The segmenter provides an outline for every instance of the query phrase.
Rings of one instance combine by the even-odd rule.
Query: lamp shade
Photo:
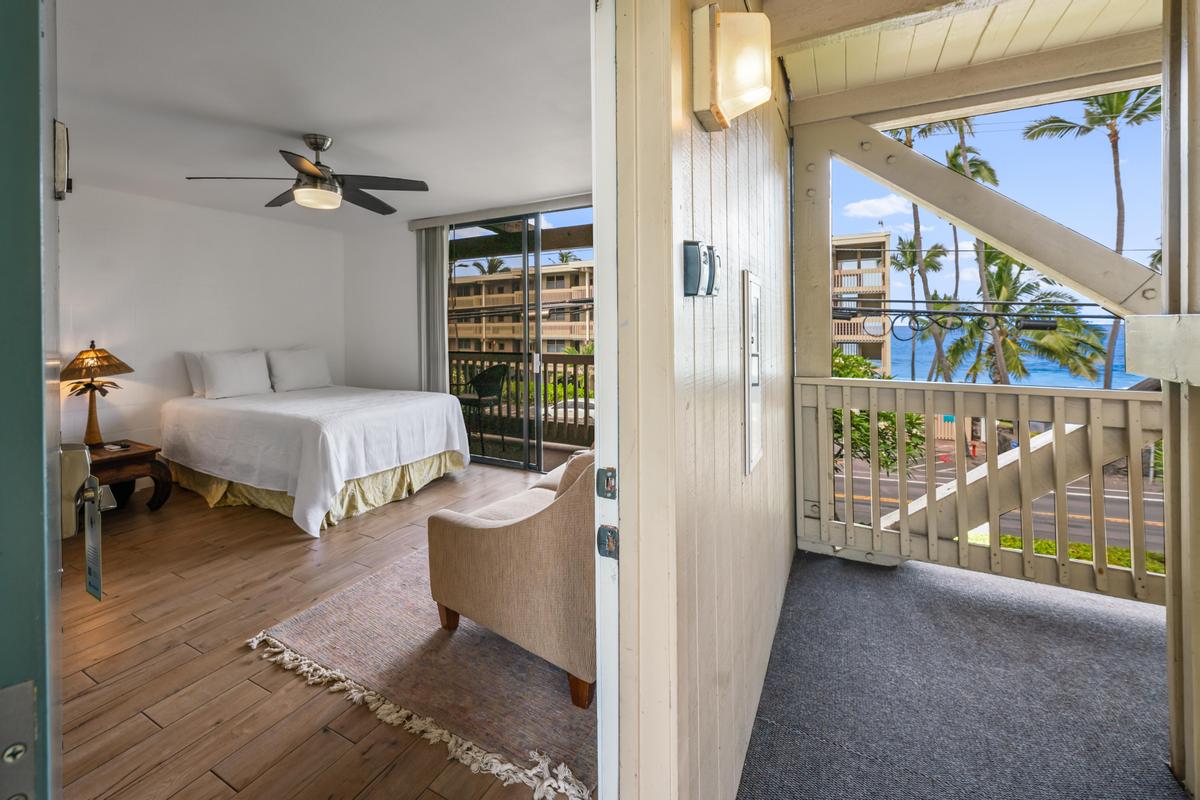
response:
[[[121,374],[133,373],[134,369],[103,348],[97,348],[93,339],[87,349],[82,350],[61,370],[60,379],[66,381],[84,381]]]

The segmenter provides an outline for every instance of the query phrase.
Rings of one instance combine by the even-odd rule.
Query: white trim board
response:
[[[526,214],[543,213],[592,205],[592,192],[584,192],[513,205],[496,207],[461,213],[410,220],[407,225],[411,231],[434,227],[452,225]]]

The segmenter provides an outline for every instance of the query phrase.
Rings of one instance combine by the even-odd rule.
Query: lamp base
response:
[[[84,443],[90,447],[94,447],[103,444],[104,440],[101,433],[98,421],[97,408],[96,391],[89,391],[89,397],[88,418],[84,438]]]

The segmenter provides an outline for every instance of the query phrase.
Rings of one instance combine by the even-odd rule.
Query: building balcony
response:
[[[884,341],[882,337],[887,331],[887,319],[880,316],[854,318],[850,320],[833,320],[833,337],[835,344],[839,342],[877,343]]]
[[[451,321],[449,328],[450,339],[519,339],[524,336],[525,326],[520,322],[462,323]],[[591,341],[594,337],[594,327],[590,322],[550,321],[542,321],[542,332],[543,338],[561,339],[577,341]],[[531,320],[530,326],[531,332],[534,324]]]

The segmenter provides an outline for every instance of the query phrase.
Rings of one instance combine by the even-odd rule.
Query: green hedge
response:
[[[1109,566],[1131,568],[1131,552],[1129,548],[1109,545],[1107,549]],[[1091,544],[1078,542],[1070,542],[1068,548],[1071,559],[1089,562],[1093,559],[1093,549]],[[1147,571],[1151,573],[1165,574],[1165,554],[1157,551],[1146,551],[1145,558]],[[1034,539],[1034,550],[1037,554],[1053,556],[1058,552],[1055,540],[1045,539]],[[1000,540],[1001,548],[1020,551],[1024,548],[1021,537],[1010,535],[1001,535]],[[969,536],[970,543],[985,545],[990,544],[987,533],[974,533]]]

